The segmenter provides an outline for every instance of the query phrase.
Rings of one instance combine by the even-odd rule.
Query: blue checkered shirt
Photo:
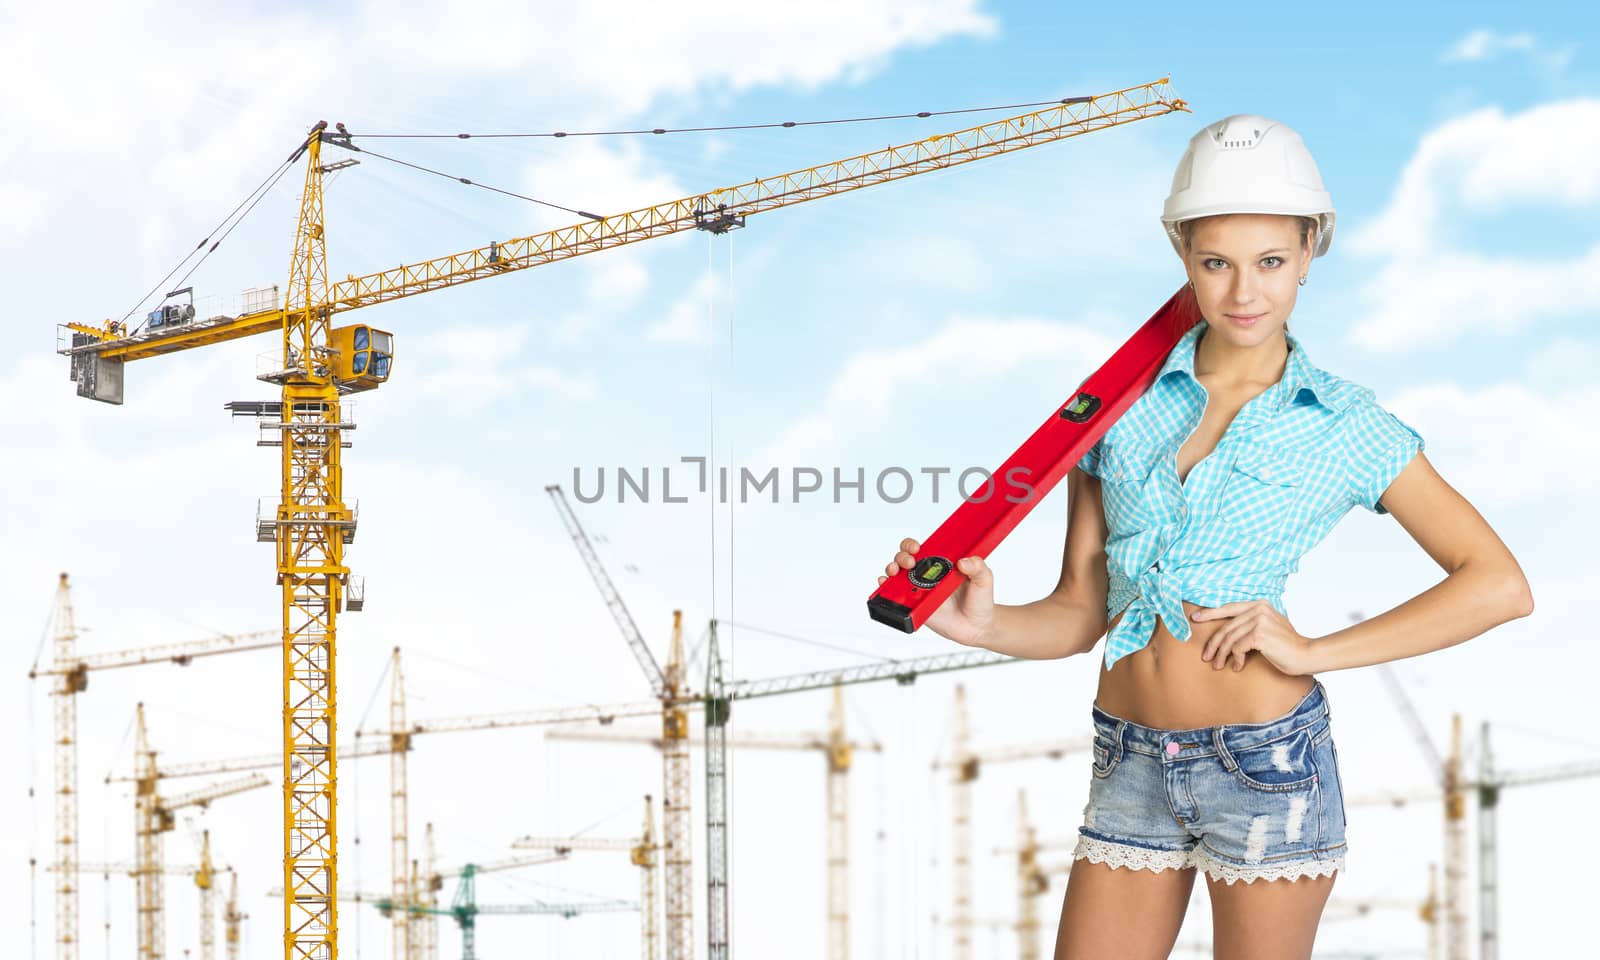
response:
[[[1290,349],[1283,378],[1242,406],[1211,454],[1195,464],[1181,484],[1176,471],[1177,451],[1200,424],[1208,393],[1194,376],[1194,350],[1208,323],[1201,321],[1177,343],[1153,383],[1079,462],[1079,469],[1100,479],[1107,530],[1108,621],[1126,608],[1128,613],[1106,639],[1105,667],[1148,644],[1159,616],[1175,638],[1186,642],[1192,634],[1181,600],[1211,607],[1234,601],[1265,599],[1286,616],[1281,597],[1288,575],[1297,569],[1299,560],[1355,505],[1384,515],[1380,495],[1423,447],[1421,435],[1377,404],[1374,391],[1316,368],[1296,338],[1285,333]]]

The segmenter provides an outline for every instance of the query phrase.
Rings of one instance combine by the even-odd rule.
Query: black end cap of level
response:
[[[868,599],[869,613],[872,619],[898,629],[906,633],[914,633],[910,608],[880,596],[874,596]]]

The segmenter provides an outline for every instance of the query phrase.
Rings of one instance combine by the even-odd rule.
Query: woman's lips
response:
[[[1229,319],[1238,324],[1247,326],[1253,324],[1266,314],[1264,313],[1260,313],[1251,315],[1225,314]]]

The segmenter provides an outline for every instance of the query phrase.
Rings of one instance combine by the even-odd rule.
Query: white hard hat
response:
[[[1330,246],[1335,217],[1330,196],[1324,188],[1317,166],[1299,134],[1288,126],[1257,115],[1237,114],[1210,124],[1192,138],[1177,168],[1161,219],[1175,248],[1182,254],[1178,222],[1219,214],[1256,213],[1317,217],[1319,221],[1318,240],[1314,255],[1322,256]]]

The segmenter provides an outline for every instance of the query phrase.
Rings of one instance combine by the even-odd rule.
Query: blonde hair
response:
[[[1308,216],[1300,216],[1302,244],[1309,246],[1313,243],[1313,235],[1319,225],[1319,218]],[[1190,244],[1190,230],[1193,224],[1209,218],[1203,217],[1178,222],[1175,226],[1186,250]],[[1289,324],[1285,320],[1284,329],[1286,335],[1290,333]]]
[[[1301,228],[1301,239],[1303,244],[1311,244],[1313,234],[1319,224],[1318,218],[1310,216],[1300,216]],[[1175,226],[1186,249],[1190,243],[1190,232],[1193,225],[1210,217],[1199,217],[1193,219],[1178,222]]]

